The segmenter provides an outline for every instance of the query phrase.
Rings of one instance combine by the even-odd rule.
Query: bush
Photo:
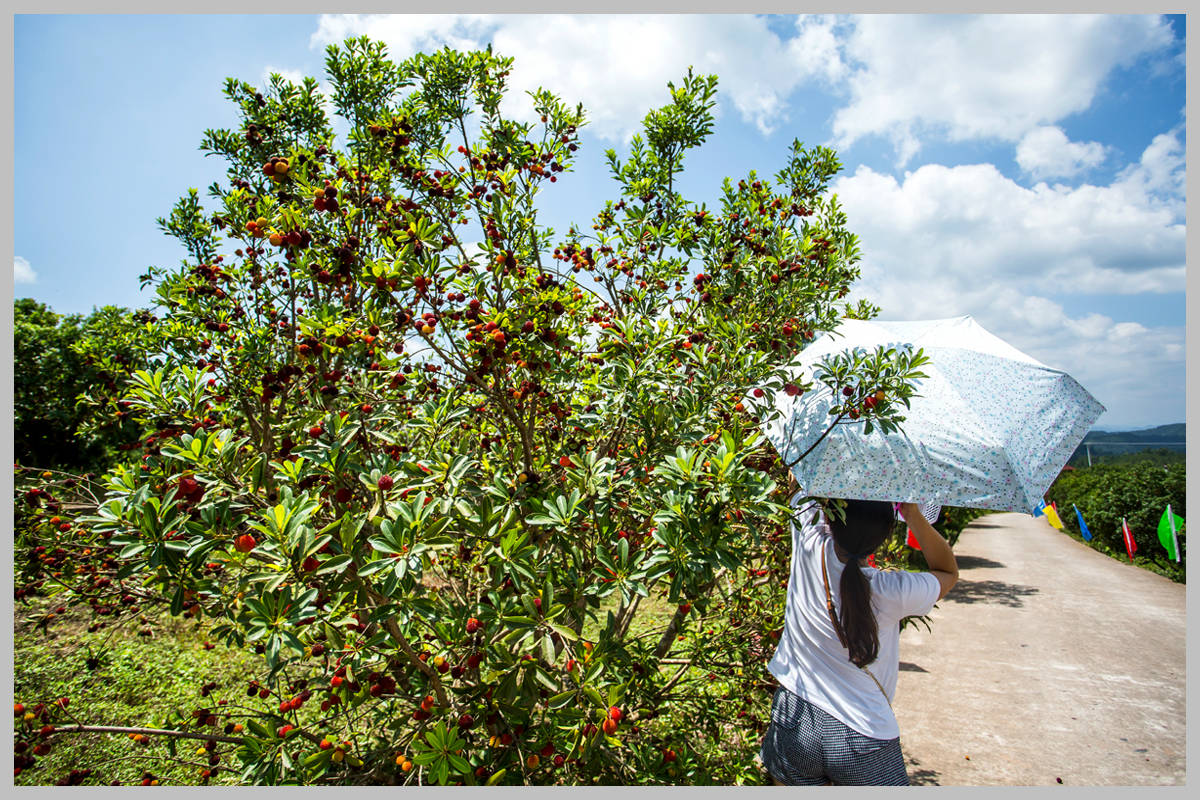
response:
[[[1169,559],[1157,536],[1158,524],[1168,503],[1176,515],[1186,518],[1186,472],[1184,463],[1161,464],[1141,462],[1122,464],[1099,464],[1092,467],[1064,471],[1050,488],[1046,499],[1056,503],[1061,518],[1068,531],[1077,536],[1082,536],[1072,505],[1078,507],[1093,537],[1092,546],[1118,558],[1128,558],[1120,525],[1124,517],[1132,532],[1136,545],[1135,562],[1179,582],[1185,582],[1186,546],[1183,531],[1179,532],[1180,564]]]
[[[393,64],[380,45],[359,38],[327,52],[333,106],[350,127],[347,151],[338,150],[314,79],[295,85],[275,75],[263,90],[230,79],[225,89],[242,118],[238,129],[207,131],[202,148],[228,161],[228,184],[210,187],[218,210],[207,212],[193,189],[160,224],[189,250],[183,268],[150,270],[158,314],[146,323],[147,368],[134,372],[116,408],[141,426],[137,455],[115,466],[88,514],[66,513],[90,501],[79,485],[55,477],[18,484],[18,599],[67,584],[62,596],[107,619],[135,619],[156,609],[211,622],[214,640],[261,655],[262,671],[247,688],[272,704],[247,711],[237,752],[243,781],[258,783],[731,783],[757,780],[752,758],[765,724],[767,660],[781,629],[788,562],[783,468],[741,401],[748,393],[809,392],[816,384],[784,385],[781,369],[818,333],[875,308],[843,301],[858,274],[856,241],[827,185],[840,167],[832,151],[795,144],[777,176],[725,180],[719,211],[686,201],[678,189],[684,158],[712,129],[716,78],[688,74],[664,107],[649,113],[625,160],[607,154],[618,189],[589,229],[556,234],[538,223],[534,197],[570,170],[585,115],[543,90],[530,95],[538,124],[505,118],[499,111],[510,62],[489,52],[421,54]],[[882,350],[835,359],[814,379],[841,398],[829,424],[896,426],[921,356]],[[178,726],[202,730],[231,723],[231,712],[208,705],[181,711]]]
[[[104,401],[116,394],[119,381],[142,364],[136,331],[138,323],[132,312],[114,307],[104,307],[87,316],[57,314],[43,304],[25,297],[14,302],[14,452],[18,463],[37,469],[102,470],[111,464],[118,447],[136,439],[136,430],[116,414],[96,413]]]

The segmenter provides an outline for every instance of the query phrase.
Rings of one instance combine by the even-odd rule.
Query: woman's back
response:
[[[852,663],[826,606],[826,575],[835,615],[841,616],[841,601],[838,590],[845,565],[837,558],[829,526],[816,502],[800,510],[792,527],[793,549],[784,631],[769,668],[784,687],[821,708],[857,731],[871,737],[886,739],[898,736],[898,728],[889,703],[895,689],[898,672],[899,621],[905,616],[928,613],[940,593],[937,579],[928,573],[913,573],[862,568],[871,590],[871,606],[878,629],[878,655],[865,671]]]

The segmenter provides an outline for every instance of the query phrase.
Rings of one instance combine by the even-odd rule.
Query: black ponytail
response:
[[[870,604],[871,598],[870,584],[857,562],[872,553],[890,535],[893,518],[892,504],[880,501],[850,500],[846,502],[843,520],[830,515],[829,524],[835,541],[849,556],[842,573],[839,585],[841,604],[840,623],[852,663],[860,667],[870,664],[877,658],[879,646],[877,623]]]

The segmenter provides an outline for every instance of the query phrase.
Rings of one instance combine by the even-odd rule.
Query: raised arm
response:
[[[958,569],[956,559],[948,542],[924,517],[916,503],[902,503],[901,512],[906,522],[913,533],[919,545],[931,572],[938,580],[941,586],[939,599],[945,596],[958,580]]]

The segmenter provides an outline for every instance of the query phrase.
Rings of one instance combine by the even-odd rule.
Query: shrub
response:
[[[14,367],[14,452],[18,463],[37,469],[101,470],[111,464],[118,448],[136,439],[136,430],[115,413],[98,413],[106,401],[114,400],[120,381],[134,369],[143,366],[135,316],[125,309],[106,306],[87,315],[61,315],[31,298],[15,300],[13,341]]]

